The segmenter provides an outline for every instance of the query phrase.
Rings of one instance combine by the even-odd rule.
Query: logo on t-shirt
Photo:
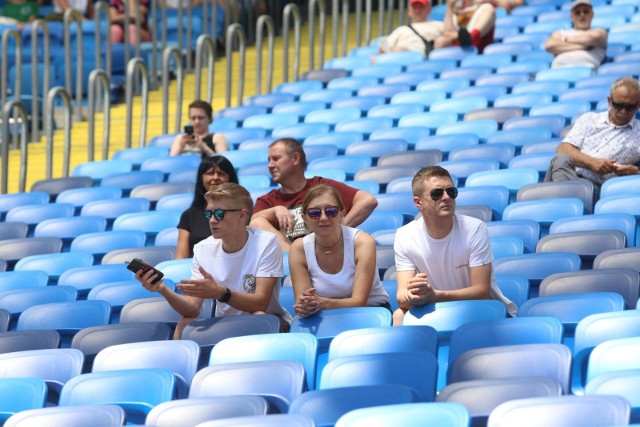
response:
[[[252,274],[245,274],[244,276],[243,274],[242,284],[243,288],[246,293],[253,293],[255,292],[256,284],[256,279],[254,275]]]

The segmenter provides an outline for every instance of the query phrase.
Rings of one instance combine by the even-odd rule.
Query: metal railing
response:
[[[13,92],[14,96],[20,97],[22,86],[22,39],[19,31],[12,29],[7,29],[2,34],[2,59],[0,66],[0,93],[0,101],[2,106],[6,105],[8,90],[8,60],[3,60],[8,58],[9,46],[9,40],[13,37],[16,57],[15,66],[15,84]]]
[[[69,176],[71,145],[72,113],[72,104],[71,95],[64,87],[58,86],[49,90],[46,99],[48,113],[45,117],[45,132],[47,139],[46,152],[47,152],[46,175],[47,180],[53,177],[52,171],[53,163],[54,132],[54,105],[56,96],[60,96],[64,104],[64,128],[63,161],[62,176],[65,177]]]
[[[10,120],[21,121],[20,144],[20,164],[19,187],[19,192],[24,192],[26,183],[27,171],[28,139],[28,130],[26,110],[23,103],[17,99],[13,99],[3,104],[2,115],[2,134],[8,141],[3,141],[0,145],[0,154],[2,158],[2,181],[0,184],[0,194],[6,194],[8,190],[9,145],[8,143]],[[19,116],[19,120],[16,120],[16,115]],[[12,115],[14,111],[18,113]]]
[[[169,64],[172,57],[176,65],[177,85],[175,125],[174,128],[174,133],[179,132],[181,121],[181,117],[183,94],[183,83],[184,81],[182,65],[182,60],[180,52],[176,47],[167,47],[163,53],[162,93],[163,116],[162,128],[164,134],[168,134],[169,110]]]
[[[148,110],[149,84],[148,70],[144,62],[141,58],[133,58],[128,62],[126,70],[126,86],[125,91],[126,113],[126,127],[125,148],[132,148],[133,101],[133,90],[136,76],[137,73],[142,84],[141,102],[142,106],[140,124],[139,147],[144,147],[146,140],[146,133]]]
[[[308,15],[309,23],[309,69],[313,71],[315,64],[315,52],[316,44],[315,40],[316,8],[318,11],[319,20],[320,58],[320,64],[324,64],[325,54],[325,49],[326,33],[325,29],[326,25],[326,5],[324,0],[309,0],[309,7]]]
[[[231,107],[232,76],[233,71],[232,54],[232,48],[233,44],[236,39],[239,47],[240,62],[239,66],[240,74],[237,80],[238,86],[237,105],[241,105],[243,96],[245,72],[246,46],[245,35],[243,27],[239,23],[234,23],[227,28],[226,37],[226,85],[225,102],[226,107]]]
[[[102,110],[104,115],[103,126],[102,160],[108,160],[110,127],[110,110],[111,104],[110,93],[110,79],[106,71],[101,69],[97,69],[92,71],[89,77],[88,108],[88,161],[94,161],[95,141],[95,126],[96,104],[99,104],[100,98],[100,93],[103,102],[103,106]],[[99,91],[102,87],[102,92]]]
[[[299,79],[300,59],[301,22],[302,20],[300,11],[297,5],[293,3],[290,3],[285,6],[283,13],[283,25],[282,29],[283,51],[283,82],[289,82],[289,45],[290,19],[293,16],[294,26],[294,78],[296,81]]]
[[[78,122],[83,120],[82,109],[83,91],[83,66],[84,62],[82,40],[82,15],[76,10],[69,8],[64,13],[64,37],[65,59],[65,88],[69,94],[75,94],[76,105],[75,112],[75,118]],[[72,88],[72,82],[71,37],[70,33],[72,22],[75,22],[77,30],[76,55],[76,87],[74,92]]]
[[[262,60],[264,31],[266,30],[268,40],[267,63],[267,75],[266,88],[269,93],[272,89],[273,81],[274,53],[275,39],[275,29],[273,19],[268,15],[263,15],[258,18],[256,25],[256,94],[262,94]]]
[[[50,35],[49,28],[44,20],[38,19],[32,23],[31,30],[31,62],[32,66],[31,71],[32,101],[31,114],[32,118],[31,127],[31,141],[35,142],[40,140],[39,117],[40,117],[39,84],[40,77],[38,71],[38,30],[42,28],[43,38],[44,71],[42,76],[43,98],[50,87]],[[46,109],[41,114],[46,115]]]
[[[198,37],[196,49],[195,68],[195,99],[199,99],[204,99],[211,104],[213,100],[215,65],[215,56],[216,46],[214,38],[206,34],[203,34]],[[207,62],[207,85],[206,96],[203,98],[201,96],[201,85],[202,73],[204,66],[203,62],[206,58]]]
[[[96,32],[95,45],[95,51],[96,69],[103,69],[109,77],[111,77],[112,67],[112,44],[110,36],[110,30],[111,22],[109,6],[105,1],[100,0],[94,4],[94,19]],[[102,15],[104,15],[106,29],[105,36],[105,64],[103,68],[102,64],[102,59],[101,54],[103,49],[102,44]]]

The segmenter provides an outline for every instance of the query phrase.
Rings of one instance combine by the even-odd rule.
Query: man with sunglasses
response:
[[[595,69],[600,65],[606,56],[607,38],[607,31],[602,28],[592,28],[591,24],[594,16],[591,0],[575,0],[572,5],[570,18],[573,24],[572,29],[554,31],[545,44],[545,50],[555,56],[552,68],[568,66],[587,66]]]
[[[281,187],[273,190],[257,199],[254,208],[254,213],[250,226],[275,233],[283,251],[288,251],[292,241],[307,234],[302,216],[301,207],[306,192],[311,188],[319,184],[327,184],[337,189],[344,202],[346,213],[343,219],[344,225],[355,227],[364,221],[377,206],[377,201],[374,196],[365,191],[354,188],[337,181],[317,176],[308,179],[305,177],[306,157],[302,144],[292,138],[282,138],[270,144],[268,156],[268,168],[273,181]]]
[[[608,99],[609,109],[605,112],[588,112],[579,117],[570,131],[558,147],[545,176],[545,182],[572,180],[584,178],[594,182],[597,191],[606,179],[616,176],[639,174],[640,170],[636,165],[640,160],[640,124],[635,116],[640,106],[640,85],[637,80],[631,77],[625,77],[616,80],[612,85]]]
[[[224,183],[205,193],[207,204],[202,216],[208,221],[212,236],[194,245],[191,278],[181,280],[177,287],[184,295],[177,294],[162,281],[153,282],[156,276],[153,270],[146,272],[139,270],[136,276],[147,290],[160,293],[182,317],[176,328],[174,338],[179,339],[185,326],[198,318],[203,300],[207,298],[216,299],[215,316],[270,313],[280,317],[283,330],[287,330],[292,317],[279,303],[280,279],[283,275],[283,255],[275,236],[271,233],[247,227],[252,211],[253,202],[249,192],[244,187],[234,183]]]
[[[412,182],[413,202],[423,216],[396,230],[394,247],[398,286],[397,297],[399,308],[394,314],[393,319],[394,325],[401,326],[405,312],[413,307],[438,302],[483,299],[497,299],[504,303],[509,314],[513,316],[517,315],[517,307],[503,295],[495,281],[492,264],[493,258],[487,227],[481,220],[455,213],[458,192],[448,171],[440,166],[432,166],[421,169],[414,177]]]

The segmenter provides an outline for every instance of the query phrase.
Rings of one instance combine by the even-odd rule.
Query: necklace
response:
[[[318,242],[317,239],[315,241],[317,245],[325,254],[329,254],[332,253],[334,247],[336,247],[342,240],[343,235],[342,234],[342,228],[340,234],[340,235],[338,240],[333,244],[329,246],[325,247],[321,246]]]

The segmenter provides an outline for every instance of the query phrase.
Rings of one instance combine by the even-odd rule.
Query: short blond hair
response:
[[[238,202],[241,205],[238,207],[244,209],[248,212],[247,225],[252,214],[253,204],[253,200],[249,192],[242,186],[236,183],[227,182],[229,183],[223,183],[214,187],[205,194],[205,199],[207,203],[222,200],[226,200]]]

